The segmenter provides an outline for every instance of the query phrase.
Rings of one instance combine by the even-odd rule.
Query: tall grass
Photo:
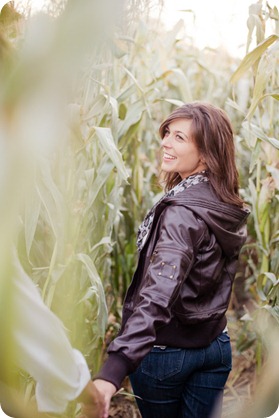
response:
[[[266,2],[264,9],[258,9],[258,19],[253,19],[254,27],[251,23],[248,39],[248,46],[250,35],[254,30],[261,35],[258,39],[258,45],[248,53],[230,79],[234,84],[244,79],[251,81],[249,99],[244,108],[237,103],[237,97],[234,104],[245,116],[240,128],[239,139],[239,144],[242,157],[243,175],[247,176],[248,182],[245,194],[252,208],[252,215],[250,219],[249,239],[245,249],[245,253],[247,257],[247,282],[254,299],[254,307],[257,305],[256,316],[260,310],[267,310],[278,323],[279,319],[278,295],[279,254],[278,250],[279,212],[278,199],[279,181],[279,143],[278,136],[279,132],[278,119],[279,104],[278,85],[278,50],[279,42],[278,11],[276,7],[271,8]],[[265,26],[268,21],[274,22],[274,33],[265,39]],[[260,352],[257,361],[261,361]],[[244,160],[248,157],[249,161]]]
[[[254,310],[249,312],[249,318],[257,316],[256,312],[265,311],[278,321],[279,218],[278,203],[278,50],[278,10],[263,1],[263,8],[251,9],[246,57],[239,64],[223,51],[196,50],[180,22],[168,33],[144,14],[144,8],[152,7],[152,2],[141,0],[125,4],[117,0],[115,13],[106,14],[107,3],[93,1],[52,3],[51,13],[55,18],[40,17],[24,20],[17,16],[16,23],[1,21],[1,59],[6,67],[2,67],[1,88],[2,153],[1,218],[3,224],[0,245],[1,298],[0,308],[4,314],[13,308],[9,301],[10,290],[7,279],[12,277],[12,247],[16,241],[21,264],[40,290],[45,303],[63,320],[72,344],[83,352],[94,374],[102,362],[104,336],[107,325],[107,310],[117,316],[116,327],[120,317],[123,298],[132,277],[136,260],[135,238],[138,226],[147,211],[162,192],[157,183],[160,141],[157,132],[160,122],[176,106],[184,102],[195,100],[209,101],[227,110],[235,126],[242,194],[252,208],[249,226],[249,237],[242,255],[242,273],[238,276],[245,281],[245,293],[252,295]],[[33,382],[25,374],[21,382],[27,399],[33,395]],[[274,22],[274,33],[266,39],[264,29],[265,20]],[[253,30],[257,32],[258,45],[249,52]],[[8,335],[9,324],[1,321],[1,335]],[[76,416],[74,406],[66,416]],[[139,8],[143,11],[138,20],[135,11]],[[7,356],[7,351],[0,351],[1,359]],[[258,363],[262,357],[258,344]]]
[[[40,290],[44,301],[63,321],[72,344],[84,353],[93,374],[100,365],[102,352],[101,347],[106,325],[107,309],[102,279],[108,292],[111,267],[112,227],[121,216],[122,196],[122,184],[127,182],[128,173],[118,148],[120,129],[125,135],[133,122],[120,123],[118,106],[109,86],[112,64],[104,60],[113,60],[113,54],[118,52],[110,39],[122,2],[115,3],[116,13],[106,14],[108,3],[84,2],[81,6],[70,0],[62,10],[53,10],[54,20],[46,16],[28,17],[28,21],[17,14],[13,7],[4,8],[7,14],[1,14],[1,55],[3,74],[1,81],[1,114],[2,126],[1,145],[4,151],[1,177],[3,184],[1,191],[3,206],[1,247],[3,251],[1,255],[1,309],[12,320],[14,307],[10,300],[10,286],[13,276],[13,246],[17,246],[19,259],[25,270]],[[9,342],[11,323],[1,320],[1,334],[7,345],[1,352],[1,363],[8,366],[1,368],[1,375],[9,380],[11,373],[7,362],[12,346]],[[21,373],[20,385],[24,387],[26,402],[32,397],[34,384],[26,374]],[[68,417],[76,413],[74,408],[67,412]],[[75,33],[71,30],[74,21]],[[16,352],[11,361],[16,360]],[[103,47],[105,52],[100,56]]]
[[[111,230],[120,208],[119,190],[121,183],[127,181],[128,174],[110,128],[101,127],[100,113],[96,107],[96,97],[90,97],[89,82],[91,75],[87,72],[89,57],[95,63],[96,52],[104,42],[102,24],[106,5],[88,1],[78,6],[69,1],[64,11],[54,20],[45,15],[35,17],[26,21],[22,18],[22,25],[16,37],[11,38],[9,30],[13,22],[2,15],[1,40],[2,77],[1,82],[1,159],[1,219],[2,223],[0,276],[1,280],[1,335],[6,344],[1,351],[1,378],[14,385],[11,362],[16,360],[16,351],[8,364],[12,346],[9,341],[15,307],[11,301],[14,247],[16,246],[20,262],[39,289],[45,304],[62,319],[67,330],[72,345],[81,350],[85,356],[93,374],[99,367],[101,360],[101,347],[106,325],[107,309],[101,277],[110,277]],[[20,373],[19,386],[23,386],[26,402],[32,397],[34,384],[25,373]],[[67,416],[75,416],[75,407],[67,412]],[[85,80],[83,84],[78,82],[81,75]],[[72,32],[73,20],[77,33]],[[107,25],[115,21],[111,16]],[[10,12],[16,14],[11,7]]]
[[[261,375],[257,384],[253,401],[236,412],[235,416],[242,417],[257,417],[270,416],[277,410],[279,402],[278,383],[278,369],[276,359],[279,337],[279,297],[279,254],[278,250],[279,228],[279,142],[278,138],[279,132],[278,120],[279,104],[278,85],[279,75],[278,70],[279,48],[279,16],[277,6],[271,7],[268,2],[251,6],[248,24],[247,54],[231,77],[233,85],[234,101],[229,103],[243,115],[238,137],[239,157],[242,178],[248,179],[244,194],[252,209],[249,226],[249,236],[243,252],[243,261],[246,266],[244,270],[243,277],[246,281],[244,290],[252,295],[252,302],[243,317],[244,325],[242,332],[239,337],[238,349],[243,349],[255,342],[256,352],[256,362]],[[237,93],[237,84],[246,86],[246,104],[241,99],[241,95]],[[249,52],[252,33],[256,33],[256,47]],[[270,36],[266,37],[265,32],[266,25],[271,23],[274,31]]]

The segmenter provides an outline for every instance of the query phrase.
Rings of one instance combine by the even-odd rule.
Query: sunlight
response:
[[[225,50],[232,56],[242,58],[245,54],[245,49],[247,33],[247,21],[249,14],[249,6],[257,1],[255,0],[212,0],[209,2],[202,0],[164,0],[164,6],[160,16],[163,23],[168,30],[172,29],[176,23],[181,19],[184,23],[184,29],[183,38],[191,38],[194,45],[201,49],[206,48],[216,49],[221,48]],[[15,0],[15,5],[28,3],[32,5],[32,13],[42,9],[47,0]],[[158,17],[158,11],[155,7],[151,13],[153,17]],[[0,10],[7,1],[5,0],[0,0]]]
[[[14,0],[14,3],[16,7],[20,4],[21,5],[27,4],[32,6],[32,12],[35,12],[42,9],[46,2],[45,0]],[[4,0],[0,0],[0,12],[2,8],[2,7],[10,1]]]
[[[241,57],[245,56],[245,46],[247,35],[247,21],[249,14],[249,6],[257,1],[250,0],[212,0],[209,2],[202,0],[165,0],[165,5],[161,17],[167,29],[171,29],[181,18],[184,23],[185,29],[185,36],[193,39],[193,44],[200,48],[222,48],[228,51],[232,56]]]

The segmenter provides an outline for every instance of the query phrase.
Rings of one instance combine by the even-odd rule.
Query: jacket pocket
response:
[[[181,372],[183,366],[185,354],[185,350],[179,348],[165,347],[167,348],[154,347],[149,353],[143,360],[140,365],[142,373],[155,379],[162,381],[175,375]]]
[[[156,247],[156,248],[151,257],[145,276],[142,281],[142,286],[140,291],[144,291],[144,289],[148,289],[148,293],[158,297],[158,300],[168,300],[172,304],[177,297],[181,283],[185,280],[191,265],[191,261],[186,253],[179,249],[167,247],[161,247]]]

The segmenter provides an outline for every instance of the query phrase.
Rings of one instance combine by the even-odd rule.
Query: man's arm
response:
[[[63,413],[69,401],[79,398],[81,402],[91,405],[91,413],[88,417],[97,418],[102,416],[103,404],[103,399],[91,381],[90,373],[86,362],[83,356],[79,351],[72,348],[60,320],[51,312],[43,302],[39,293],[34,284],[24,271],[21,266],[17,265],[13,293],[14,313],[15,311],[13,334],[15,349],[15,360],[17,365],[28,372],[36,381],[36,397],[39,411],[44,412]]]

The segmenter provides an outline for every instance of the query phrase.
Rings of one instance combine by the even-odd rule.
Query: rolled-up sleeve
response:
[[[15,349],[16,363],[36,380],[36,398],[39,412],[64,413],[68,402],[78,397],[90,379],[90,373],[83,355],[78,351],[72,348],[61,322],[47,307],[43,302],[38,291],[33,283],[20,266],[17,266],[17,273],[14,282],[14,289],[13,300],[15,308],[13,335]]]

